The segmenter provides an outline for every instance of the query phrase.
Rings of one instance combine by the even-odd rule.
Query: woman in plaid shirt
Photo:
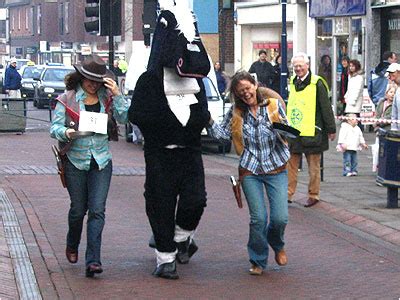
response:
[[[274,250],[276,262],[280,265],[286,265],[287,257],[284,248],[284,232],[288,220],[287,177],[286,164],[289,158],[289,152],[287,144],[273,128],[271,117],[268,112],[268,106],[276,103],[279,122],[287,124],[283,101],[277,93],[270,89],[259,87],[256,81],[248,72],[240,71],[233,76],[229,92],[234,104],[224,118],[221,124],[216,123],[210,118],[209,134],[218,139],[232,140],[237,151],[240,156],[239,165],[239,178],[249,207],[250,219],[250,232],[247,246],[251,267],[249,271],[251,275],[261,275],[267,264],[269,250],[268,245]],[[264,198],[264,187],[266,190],[269,202],[270,221],[268,224],[268,216],[266,202]]]

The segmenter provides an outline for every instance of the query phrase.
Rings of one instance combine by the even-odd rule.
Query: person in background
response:
[[[124,76],[124,74],[120,68],[119,67],[119,62],[118,60],[114,60],[113,67],[114,71],[113,69],[113,72],[116,77]]]
[[[254,62],[251,66],[249,70],[249,73],[255,73],[257,76],[257,82],[258,80],[260,86],[271,88],[272,78],[274,71],[272,64],[268,61],[267,56],[267,52],[263,49],[259,51],[259,60]]]
[[[87,226],[87,243],[85,259],[86,271],[86,277],[92,277],[96,274],[103,272],[101,257],[101,245],[102,233],[105,222],[105,207],[112,174],[112,158],[109,146],[109,135],[97,133],[92,136],[71,140],[74,133],[79,127],[79,121],[83,122],[82,111],[94,113],[86,118],[94,118],[96,113],[107,113],[107,107],[113,106],[113,116],[121,123],[127,123],[128,103],[120,93],[111,71],[107,70],[105,63],[99,56],[94,55],[85,59],[81,65],[74,65],[76,72],[70,74],[65,77],[66,92],[58,98],[50,131],[51,136],[64,144],[69,142],[69,148],[63,147],[66,153],[65,174],[66,187],[70,196],[70,207],[68,215],[68,232],[66,242],[66,257],[70,263],[75,264],[78,260],[78,250],[81,238],[84,217],[88,211]],[[77,114],[81,115],[79,119],[73,117]],[[100,123],[100,119],[95,123]]]
[[[301,131],[300,136],[294,139],[289,139],[290,152],[291,156],[288,165],[288,201],[291,202],[297,186],[297,178],[300,160],[304,152],[306,157],[309,171],[308,198],[304,207],[310,207],[318,203],[320,190],[320,169],[321,153],[329,149],[329,144],[328,139],[334,141],[336,134],[336,125],[328,94],[328,88],[325,81],[319,76],[311,74],[309,67],[309,59],[307,53],[296,53],[292,59],[292,64],[296,75],[290,79],[290,92],[287,109],[287,114],[290,125]]]
[[[379,101],[376,110],[376,118],[379,119],[388,119],[390,120],[392,116],[392,109],[394,97],[396,93],[397,87],[398,86],[394,83],[389,83],[386,90],[385,97]],[[374,124],[375,131],[376,130],[380,128],[381,128],[385,130],[390,130],[391,127],[390,123],[382,122],[378,122]]]
[[[278,54],[275,59],[275,65],[273,66],[274,74],[273,72],[272,84],[271,88],[275,91],[280,94],[281,92],[281,86],[280,82],[281,78],[281,56],[282,55]],[[289,74],[288,69],[286,72],[288,77]]]
[[[12,58],[10,61],[10,66],[6,69],[4,81],[4,89],[9,98],[21,98],[21,94],[20,90],[21,86],[21,82],[22,78],[16,68],[17,64],[17,62],[16,58]]]
[[[356,114],[349,113],[351,114],[346,114],[347,120],[341,124],[341,127],[339,133],[337,149],[339,152],[343,152],[343,175],[348,177],[353,176],[357,176],[358,172],[357,168],[358,166],[358,162],[357,151],[364,149],[368,149],[368,145],[366,144],[361,130],[357,124],[358,123]]]
[[[370,97],[374,104],[377,104],[379,100],[381,100],[385,95],[386,88],[388,83],[388,79],[385,75],[390,64],[397,62],[397,54],[391,51],[385,51],[382,56],[382,60],[372,71],[371,69],[370,75],[368,79],[368,92]]]
[[[227,86],[227,83],[226,76],[221,69],[221,67],[220,62],[216,62],[214,65],[215,74],[216,74],[217,83],[217,87],[219,92],[222,97],[223,95],[224,97]]]
[[[344,113],[346,106],[345,97],[344,97],[347,91],[348,87],[349,66],[350,59],[346,56],[343,56],[341,61],[342,67],[342,72],[340,77],[339,92],[338,100],[342,105],[342,109],[340,115],[344,115]]]
[[[252,75],[245,71],[239,71],[232,77],[229,94],[234,103],[220,125],[211,118],[207,129],[210,135],[218,139],[233,140],[236,152],[240,155],[239,166],[239,179],[248,203],[250,218],[250,232],[247,246],[249,258],[251,265],[249,272],[252,275],[261,275],[268,264],[269,246],[275,251],[275,260],[278,265],[287,265],[287,257],[284,248],[284,236],[285,228],[288,222],[287,185],[287,175],[286,164],[289,158],[289,151],[287,145],[274,130],[272,125],[273,121],[287,124],[284,102],[279,94],[268,88],[260,87]],[[268,213],[264,193],[265,188],[268,197],[270,218],[268,223]],[[275,114],[270,114],[271,110]]]
[[[320,64],[318,70],[318,75],[325,79],[325,80],[328,85],[329,91],[327,92],[331,91],[332,83],[332,72],[331,59],[329,55],[326,54],[321,57]]]
[[[400,89],[398,88],[397,89],[394,98],[392,108],[392,114],[391,119],[392,121],[391,126],[391,130],[400,130]],[[387,69],[387,71],[385,75],[389,80],[391,82],[395,84],[399,87],[400,85],[400,64],[396,63],[392,63]]]
[[[359,61],[355,59],[349,61],[349,69],[348,90],[344,96],[346,104],[345,113],[353,113],[360,117],[360,115],[363,99],[364,78],[361,69],[361,65]]]

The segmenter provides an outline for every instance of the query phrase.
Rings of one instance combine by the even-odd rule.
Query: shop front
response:
[[[253,62],[259,59],[259,50],[266,50],[267,54],[267,58],[273,65],[277,56],[281,54],[282,18],[282,7],[279,0],[269,0],[267,1],[259,1],[267,4],[250,1],[250,3],[235,3],[235,70],[242,68],[248,70]],[[288,61],[293,56],[293,26],[295,11],[295,4],[287,4],[287,38],[288,50],[287,55]]]
[[[316,19],[316,42],[315,47],[316,63],[319,65],[315,68],[320,75],[324,76],[327,81],[331,91],[332,103],[336,113],[337,109],[338,89],[343,68],[341,62],[343,57],[346,56],[350,58],[359,60],[364,71],[365,69],[365,54],[366,0],[360,0],[348,1],[344,0],[315,0],[310,2],[309,12],[309,16]],[[330,65],[322,62],[326,62],[330,61]]]
[[[383,53],[386,51],[391,51],[396,52],[399,56],[400,52],[400,1],[374,1],[371,5],[375,12],[377,12],[380,17],[381,34],[380,37],[380,52]]]

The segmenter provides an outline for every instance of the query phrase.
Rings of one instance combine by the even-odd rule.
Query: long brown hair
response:
[[[255,79],[249,72],[245,71],[237,71],[233,76],[230,83],[229,89],[229,93],[231,102],[235,104],[235,106],[243,110],[247,109],[248,105],[240,99],[240,98],[237,94],[237,87],[240,81],[244,80],[249,82],[254,85],[257,85],[257,81]],[[259,104],[263,102],[263,100],[258,87],[257,89],[256,95],[257,99],[257,103]]]
[[[353,59],[349,61],[349,65],[350,67],[350,63],[351,64],[355,66],[355,70],[352,74],[349,67],[349,69],[349,72],[352,77],[355,74],[359,73],[361,69],[361,64],[357,59]]]
[[[64,81],[66,86],[66,90],[76,90],[79,83],[80,84],[84,78],[79,72],[75,71],[75,72],[68,74],[65,76]]]

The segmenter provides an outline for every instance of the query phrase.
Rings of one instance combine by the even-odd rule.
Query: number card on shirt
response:
[[[81,111],[80,113],[80,117],[78,130],[81,131],[90,131],[95,132],[101,134],[107,134],[107,129],[108,115],[104,113],[89,112],[85,111]]]

